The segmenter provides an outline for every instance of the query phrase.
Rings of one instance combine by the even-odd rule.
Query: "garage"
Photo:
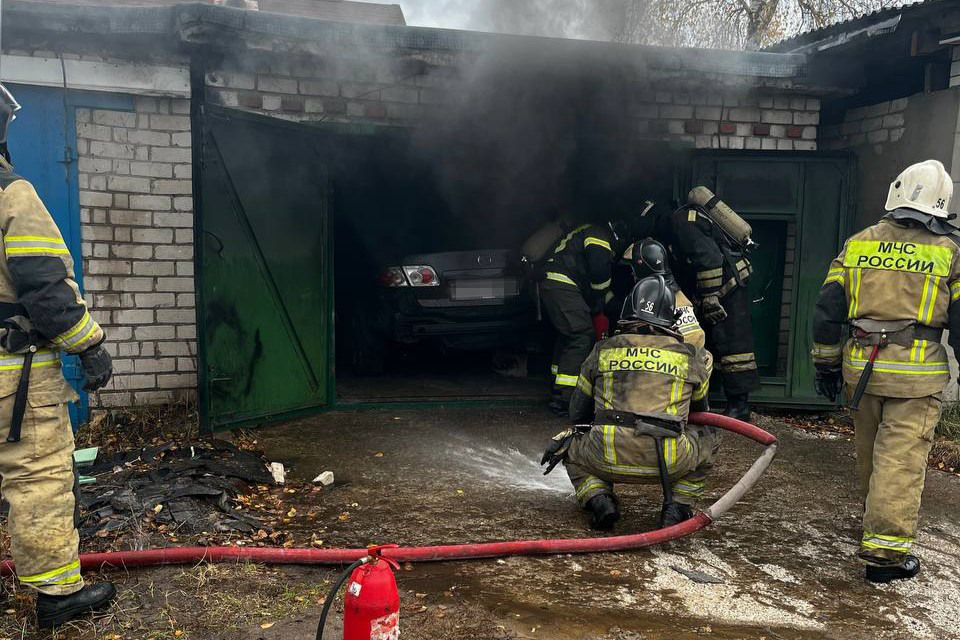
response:
[[[790,67],[791,57],[776,54],[720,55],[708,62],[690,52],[404,28],[330,26],[322,23],[286,27],[290,38],[310,39],[313,52],[338,43],[337,74],[367,73],[367,83],[337,82],[337,97],[283,98],[278,112],[260,91],[237,89],[236,51],[194,59],[205,83],[204,100],[193,106],[197,228],[201,408],[212,428],[332,408],[543,402],[549,389],[550,330],[537,313],[535,289],[524,276],[517,247],[557,211],[572,211],[578,220],[601,222],[629,217],[644,198],[672,208],[693,184],[707,184],[752,222],[758,242],[751,291],[763,389],[756,401],[781,406],[816,403],[809,367],[809,311],[827,265],[848,229],[851,161],[844,155],[807,151],[805,126],[767,124],[762,120],[805,122],[820,100],[790,94],[803,66]],[[246,57],[241,64],[270,70],[273,84],[310,66],[303,56],[266,55],[255,65]],[[235,29],[250,31],[279,26],[279,17],[253,16]],[[409,87],[376,82],[377,74],[401,76]],[[315,91],[331,91],[327,79],[309,84]]]

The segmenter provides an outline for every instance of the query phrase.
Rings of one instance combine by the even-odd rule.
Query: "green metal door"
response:
[[[753,319],[757,359],[763,388],[754,400],[779,405],[828,406],[826,402],[814,394],[813,371],[809,355],[812,345],[811,322],[815,301],[831,260],[839,253],[851,219],[851,159],[847,156],[823,154],[745,154],[714,152],[696,156],[694,162],[692,182],[708,186],[752,224],[760,248],[751,256],[755,271],[750,286],[753,303]]]
[[[326,169],[314,133],[300,126],[207,105],[204,110],[201,179],[197,218],[200,307],[201,417],[204,427],[214,429],[281,417],[323,406],[328,400],[328,379],[330,312],[330,275]]]

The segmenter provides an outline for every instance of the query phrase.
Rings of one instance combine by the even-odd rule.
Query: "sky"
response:
[[[403,10],[408,24],[418,26],[464,29],[477,28],[472,17],[478,0],[379,0],[379,2],[400,4]]]

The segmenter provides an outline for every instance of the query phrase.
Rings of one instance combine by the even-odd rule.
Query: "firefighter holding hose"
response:
[[[661,275],[639,281],[625,303],[616,334],[597,343],[582,367],[570,406],[570,418],[576,423],[591,423],[591,428],[572,428],[555,436],[541,463],[554,465],[563,460],[581,506],[592,514],[591,526],[602,531],[611,529],[620,516],[613,490],[614,483],[660,484],[665,494],[659,526],[668,527],[693,517],[693,506],[702,493],[720,441],[715,428],[686,425],[690,410],[705,410],[712,359],[708,351],[684,342],[676,326],[675,295]]]
[[[104,332],[90,316],[73,277],[72,259],[55,223],[31,184],[13,172],[6,143],[8,127],[20,107],[6,88],[0,85],[0,228],[3,239],[0,274],[0,422],[6,429],[6,441],[0,444],[0,490],[10,506],[8,522],[12,553],[20,583],[37,591],[36,609],[40,627],[56,627],[78,616],[107,607],[117,592],[109,581],[85,586],[79,562],[73,459],[74,441],[67,406],[78,398],[61,373],[60,353],[78,354],[86,379],[85,390],[92,391],[106,385],[112,373],[111,359],[103,347]]]
[[[844,387],[854,420],[858,473],[865,506],[859,556],[866,564],[866,580],[883,583],[915,576],[920,570],[920,560],[910,552],[917,532],[917,522],[928,457],[941,410],[942,392],[950,378],[946,349],[941,341],[944,328],[949,329],[949,345],[960,357],[960,237],[947,221],[955,216],[946,213],[954,190],[951,178],[939,161],[929,160],[910,166],[891,184],[885,208],[888,213],[874,225],[848,239],[842,252],[831,264],[816,305],[813,330],[816,392],[834,401]]]

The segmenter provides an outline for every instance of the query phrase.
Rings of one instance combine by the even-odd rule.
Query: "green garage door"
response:
[[[707,185],[752,224],[759,248],[752,256],[755,272],[751,282],[756,352],[763,388],[756,396],[756,401],[786,405],[825,405],[813,390],[813,372],[809,356],[812,345],[811,323],[814,304],[830,262],[838,253],[848,231],[848,221],[854,219],[850,201],[851,185],[851,161],[849,157],[820,154],[773,154],[751,155],[716,152],[698,156],[693,163],[693,183]]]
[[[200,388],[202,426],[215,429],[274,418],[322,406],[328,402],[329,331],[331,311],[326,170],[311,130],[271,118],[259,117],[207,105],[202,124],[202,164],[197,219],[201,381]]]

